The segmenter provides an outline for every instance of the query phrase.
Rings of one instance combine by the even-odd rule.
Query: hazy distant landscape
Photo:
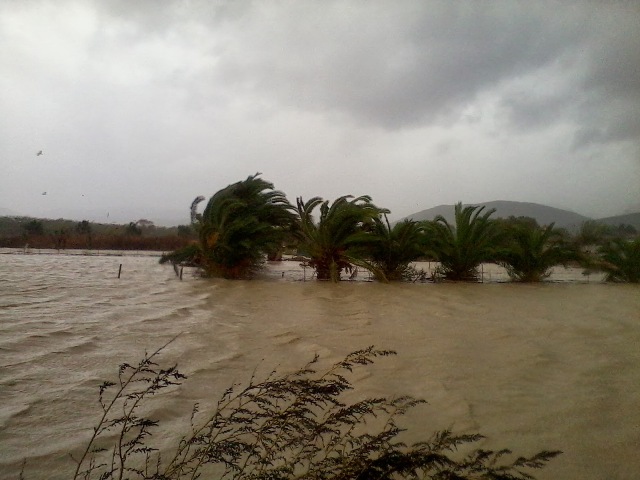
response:
[[[149,479],[438,478],[513,480],[636,480],[640,471],[640,319],[640,10],[636,1],[455,2],[439,0],[343,0],[330,2],[19,0],[0,3],[0,480]],[[311,382],[316,357],[330,370]],[[339,375],[355,367],[350,384]]]
[[[488,210],[495,209],[494,218],[523,217],[534,218],[540,226],[555,223],[557,227],[564,228],[575,232],[585,221],[594,220],[605,225],[616,226],[623,224],[631,225],[640,230],[640,212],[624,214],[603,218],[592,219],[570,211],[534,203],[507,201],[492,201],[473,204],[483,206]],[[453,205],[441,205],[414,213],[405,217],[414,220],[431,220],[438,215],[443,215],[448,221],[453,221]]]
[[[78,232],[78,226],[82,220],[61,219],[35,219],[31,217],[6,214],[7,209],[0,209],[0,247],[22,247],[25,241],[25,227],[35,220],[41,222],[44,234],[48,237],[31,244],[40,248],[54,248],[61,245],[60,236],[67,236],[63,248],[109,248],[173,250],[196,238],[195,233],[188,224],[189,217],[185,213],[185,222],[172,226],[159,226],[146,219],[132,221],[127,224],[89,222],[92,234],[103,237],[103,243],[94,240],[93,245],[87,242],[86,231],[84,236]],[[576,233],[584,222],[594,220],[574,212],[535,203],[504,201],[492,201],[473,205],[485,206],[486,210],[496,209],[492,218],[526,217],[535,219],[540,226],[555,223],[556,227],[567,229],[570,233]],[[433,220],[437,215],[441,215],[449,221],[453,220],[454,205],[441,205],[420,211],[405,217],[416,221]],[[597,223],[614,227],[628,224],[640,232],[640,212],[595,219]],[[130,242],[125,242],[122,238],[128,238]],[[52,240],[56,235],[59,240]]]
[[[612,216],[600,218],[592,218],[567,210],[531,202],[501,201],[494,201],[474,203],[470,205],[484,206],[488,209],[497,209],[493,218],[524,217],[534,218],[541,225],[547,225],[555,222],[558,227],[576,230],[584,221],[593,220],[606,225],[615,226],[622,224],[631,225],[640,230],[640,212],[631,213],[627,212]],[[441,215],[450,220],[453,212],[453,204],[448,205],[440,205],[415,212],[402,218],[417,220],[432,220],[436,215]],[[13,224],[16,225],[25,221],[20,219],[29,219],[34,217],[18,214],[8,209],[0,208],[0,217],[6,217],[13,218]],[[5,219],[0,225],[0,235],[16,234],[17,228],[10,226],[10,222]],[[189,222],[188,213],[186,207],[184,219],[168,226],[164,221],[153,222],[159,227],[175,227]],[[69,222],[75,222],[86,219],[82,218],[71,219],[64,218]],[[137,218],[133,215],[130,220],[135,222]]]

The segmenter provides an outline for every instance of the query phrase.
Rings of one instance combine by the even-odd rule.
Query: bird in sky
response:
[[[39,156],[43,155],[43,151],[41,150],[37,152],[36,156]]]
[[[41,194],[42,195],[47,195],[47,192],[46,191]]]

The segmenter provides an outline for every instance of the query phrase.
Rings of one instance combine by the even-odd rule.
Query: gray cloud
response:
[[[0,122],[0,207],[31,213],[77,211],[80,199],[86,203],[82,211],[144,211],[137,216],[165,215],[167,211],[186,212],[195,195],[207,194],[259,170],[291,196],[369,194],[399,217],[439,203],[509,199],[549,203],[588,214],[610,214],[640,202],[635,182],[640,177],[640,69],[639,10],[632,3],[552,2],[336,2],[80,1],[50,1],[2,2],[0,12],[0,101],[4,113]],[[34,195],[45,189],[55,192],[43,199]],[[45,149],[45,158],[30,158],[38,149]],[[92,196],[78,197],[82,189],[91,189]]]
[[[387,17],[380,8],[361,9],[356,16],[350,15],[344,3],[336,3],[329,11],[323,6],[306,4],[303,12],[292,16],[286,7],[275,14],[269,26],[255,27],[256,19],[248,18],[246,27],[251,33],[240,37],[239,42],[229,47],[219,66],[222,77],[259,95],[277,95],[280,103],[300,108],[331,109],[352,115],[357,121],[394,129],[432,123],[452,109],[458,109],[484,90],[496,88],[506,79],[543,67],[573,49],[585,32],[572,21],[562,21],[562,15],[550,17],[543,5],[519,16],[519,3],[468,3],[452,6],[448,3],[402,3]]]

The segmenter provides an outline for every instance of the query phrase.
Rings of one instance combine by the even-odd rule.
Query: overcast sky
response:
[[[441,204],[510,200],[542,203],[596,218],[640,209],[640,2],[420,1],[73,1],[1,0],[0,11],[0,212],[122,223],[147,218],[159,224],[188,223],[190,202],[259,171],[290,199],[370,194],[377,205],[391,209],[393,219]]]

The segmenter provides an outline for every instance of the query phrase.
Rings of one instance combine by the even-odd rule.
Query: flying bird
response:
[[[47,192],[46,191],[41,194],[42,195],[47,195]]]
[[[43,155],[43,151],[41,150],[37,152],[36,156],[39,156]]]

